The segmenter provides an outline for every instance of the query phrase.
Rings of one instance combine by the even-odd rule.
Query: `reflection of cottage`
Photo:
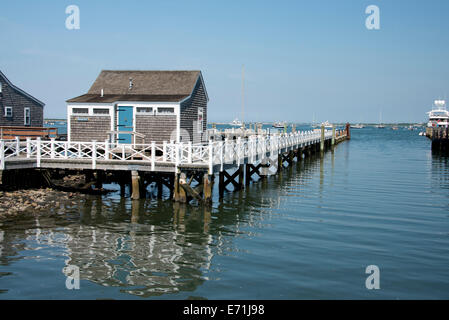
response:
[[[187,142],[199,143],[204,141],[207,121],[207,106],[208,98],[201,71],[102,71],[87,93],[67,101],[68,123],[68,141],[105,141],[123,143],[160,143],[164,141]]]
[[[0,70],[0,105],[1,111],[0,122],[0,126],[17,127],[43,127],[43,110],[45,104],[11,83]]]

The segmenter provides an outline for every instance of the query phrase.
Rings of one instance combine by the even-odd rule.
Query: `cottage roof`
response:
[[[191,95],[200,76],[202,75],[200,71],[124,71],[103,70],[92,85],[87,94],[69,100],[66,102],[103,102],[105,103],[117,101],[150,101],[173,102],[181,101]],[[103,96],[100,95],[103,89]]]
[[[27,97],[36,103],[42,106],[43,108],[45,105],[46,104],[31,95],[23,90],[12,84],[8,78],[0,71],[0,78],[3,78],[10,87],[17,92]]]

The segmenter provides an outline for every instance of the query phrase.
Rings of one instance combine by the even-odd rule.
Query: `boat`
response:
[[[419,136],[424,136],[427,134],[424,132],[419,132]]]
[[[445,103],[445,100],[435,100],[431,111],[427,113],[429,117],[428,124],[427,122],[427,127],[448,127],[449,121],[449,111],[447,111]]]
[[[380,112],[379,123],[379,124],[374,127],[381,129],[384,129],[385,127],[382,123],[382,112]]]
[[[365,127],[364,125],[360,124],[356,124],[350,127],[356,129],[361,129]]]
[[[286,124],[285,122],[275,122],[272,126],[272,127],[277,128],[284,128]]]
[[[325,128],[333,128],[333,125],[331,124],[327,121],[326,121],[321,124],[323,127],[323,124]]]
[[[394,126],[390,129],[395,130],[397,130],[400,129],[396,126]]]
[[[234,126],[240,127],[242,126],[242,122],[236,118],[237,119],[235,119],[230,123],[229,124],[229,125]]]

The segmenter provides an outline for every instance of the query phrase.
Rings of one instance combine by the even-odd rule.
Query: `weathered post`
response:
[[[331,147],[333,148],[335,144],[336,133],[336,129],[334,125],[332,128],[332,132]]]
[[[224,180],[225,178],[224,171],[220,171],[219,174],[219,198],[222,199],[224,195],[224,185],[225,181]]]
[[[350,124],[348,123],[346,123],[346,139],[349,140],[350,140]]]
[[[212,187],[211,180],[207,174],[204,174],[203,177],[203,191],[204,203],[208,204],[208,205],[212,203]]]
[[[242,190],[244,187],[244,167],[245,165],[243,164],[241,165],[240,165],[238,169],[239,171],[239,179],[238,177],[239,190]]]
[[[325,129],[324,125],[321,125],[321,134],[320,145],[320,149],[321,157],[324,153],[325,143]]]
[[[138,171],[133,170],[131,173],[131,178],[132,194],[131,198],[134,200],[136,200],[140,199],[140,177]]]

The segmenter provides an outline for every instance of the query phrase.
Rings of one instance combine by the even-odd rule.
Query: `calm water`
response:
[[[352,131],[352,141],[339,144],[334,153],[328,152],[323,159],[311,159],[296,167],[285,169],[282,174],[254,184],[248,190],[226,194],[222,204],[215,198],[211,211],[201,207],[175,205],[170,201],[160,201],[150,198],[133,204],[129,199],[120,199],[117,194],[103,198],[91,197],[82,200],[76,208],[68,208],[56,217],[0,222],[0,299],[33,298],[91,299],[102,298],[133,299],[185,299],[189,297],[215,299],[372,299],[449,298],[449,162],[446,158],[431,156],[429,141],[415,131],[366,128]],[[66,290],[66,277],[62,270],[67,264],[80,267],[81,281],[79,290]],[[380,290],[367,290],[365,268],[373,264],[380,268]]]

